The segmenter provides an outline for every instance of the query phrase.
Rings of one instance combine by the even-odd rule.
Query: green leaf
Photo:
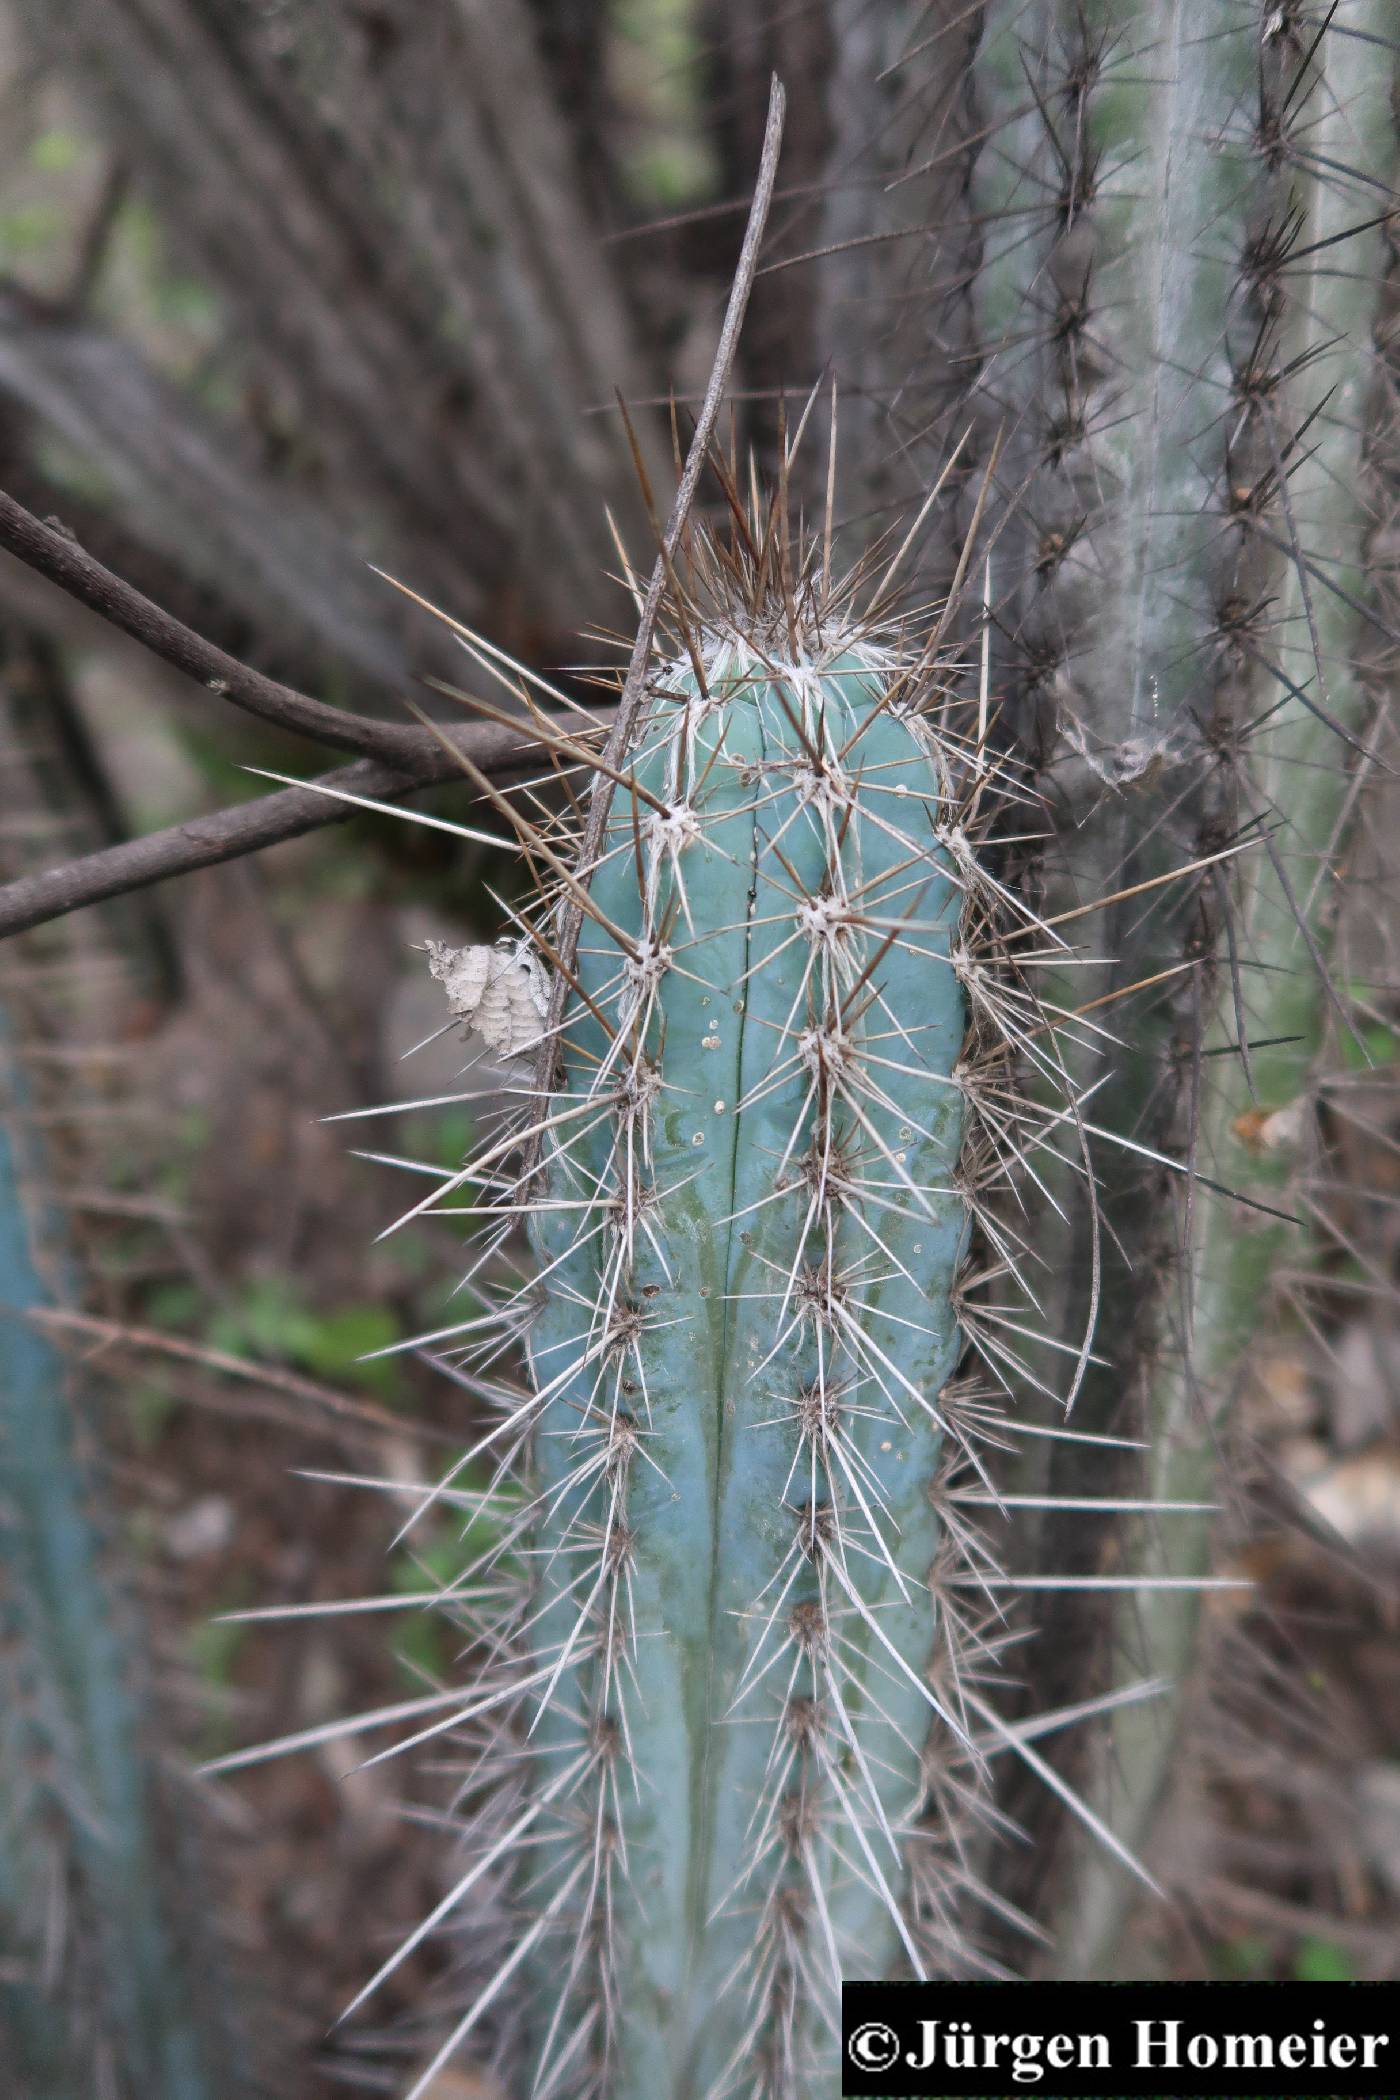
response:
[[[1310,1982],[1351,1982],[1356,1980],[1352,1961],[1345,1950],[1324,1939],[1311,1937],[1301,1941],[1294,1955],[1293,1969],[1296,1980]]]
[[[300,1359],[308,1370],[328,1379],[341,1377],[389,1397],[398,1385],[398,1367],[391,1359],[363,1362],[358,1359],[392,1346],[401,1336],[400,1324],[391,1311],[380,1305],[361,1304],[319,1317],[307,1329]]]

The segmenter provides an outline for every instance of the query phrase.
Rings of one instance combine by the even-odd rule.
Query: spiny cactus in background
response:
[[[1045,794],[1053,839],[1039,875],[1048,910],[1113,894],[1080,922],[1092,966],[1076,977],[1081,998],[1112,997],[1127,983],[1159,980],[1116,1030],[1069,1052],[1076,1085],[1093,1095],[1095,1120],[1175,1162],[1163,1169],[1124,1146],[1102,1156],[1103,1266],[1092,1257],[1090,1218],[1075,1205],[1070,1234],[1043,1212],[1035,1238],[1056,1259],[1046,1309],[1051,1329],[1072,1332],[1097,1294],[1112,1311],[1077,1419],[1146,1442],[1154,1494],[1210,1499],[1222,1433],[1287,1221],[1299,1150],[1249,1141],[1260,1120],[1290,1106],[1305,1138],[1310,1073],[1329,1014],[1326,961],[1343,841],[1392,650],[1379,537],[1395,502],[1389,358],[1397,167],[1393,13],[1363,0],[1327,9],[1175,2],[1151,11],[1107,0],[1093,7],[987,8],[971,85],[988,143],[969,164],[982,253],[968,281],[973,386],[965,403],[1007,461],[996,549],[991,683]],[[1052,1704],[1086,1690],[1086,1666],[1188,1673],[1197,1624],[1189,1593],[1135,1594],[1123,1609],[1069,1588],[1047,1604],[1027,1671]],[[1098,1855],[1069,1859],[1022,1790],[1005,1801],[1035,1836],[1008,1891],[1055,1924],[1064,1974],[1096,1974],[1121,1964],[1127,1887]],[[1144,1842],[1169,1763],[1179,1701],[1116,1722],[1099,1803],[1136,1846]],[[1066,1577],[1099,1569],[1098,1542],[1050,1515],[1035,1552]],[[1038,1478],[1061,1493],[1121,1479],[1121,1460],[1052,1453]],[[1196,861],[1195,880],[1137,899],[1134,884]],[[1144,1568],[1162,1551],[1150,1527],[1114,1550]],[[1169,1546],[1208,1566],[1209,1525]],[[1255,841],[1232,874],[1217,856],[1243,840]]]

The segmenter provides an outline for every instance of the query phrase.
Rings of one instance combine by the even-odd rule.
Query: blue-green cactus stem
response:
[[[945,1443],[937,1398],[961,1351],[952,1295],[968,1227],[957,1171],[964,1115],[958,1071],[968,1021],[956,947],[962,898],[943,838],[956,821],[954,789],[929,728],[888,704],[895,667],[872,648],[775,668],[734,640],[707,642],[703,694],[691,673],[666,680],[613,811],[585,931],[533,1228],[545,1283],[529,1344],[538,1405],[535,1664],[549,1673],[532,1737],[551,1775],[584,1766],[541,1853],[535,1896],[560,1907],[536,1975],[550,2056],[574,2047],[606,2056],[615,2100],[696,2100],[740,2071],[761,2090],[791,2096],[830,2072],[839,1975],[916,1966],[902,1842],[921,1797],[921,1750],[939,1717],[926,1674],[940,1631],[930,1580],[940,1535],[930,1497]]]
[[[17,2100],[86,2100],[100,2089],[130,2100],[210,2100],[244,2085],[211,2036],[171,1911],[169,1877],[158,1846],[151,1780],[132,1683],[133,1662],[119,1630],[87,1501],[90,1482],[77,1449],[68,1372],[47,1335],[26,1316],[50,1302],[37,1262],[17,1146],[24,1106],[15,1057],[0,1025],[5,1117],[0,1123],[0,1635],[0,2086]],[[51,1938],[60,1890],[64,1939],[56,1960]]]

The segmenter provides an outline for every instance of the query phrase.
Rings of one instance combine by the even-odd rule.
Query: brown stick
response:
[[[409,763],[395,767],[365,759],[309,782],[183,822],[0,887],[0,939],[89,905],[349,819],[356,808],[324,790],[393,802],[428,787],[463,777],[457,752],[467,755],[478,770],[491,775],[516,771],[538,758],[541,747],[525,725],[519,730],[488,722],[442,731],[452,749],[427,731],[404,732],[417,741]]]
[[[270,723],[364,755],[361,762],[311,783],[180,824],[0,888],[0,938],[82,907],[348,818],[355,808],[324,789],[389,801],[461,774],[459,752],[485,773],[517,767],[532,746],[529,734],[482,722],[444,735],[356,717],[288,688],[230,657],[116,577],[64,533],[38,520],[0,491],[0,546],[213,692]],[[600,776],[590,807],[579,866],[587,870],[599,853],[615,780],[641,708],[656,619],[671,564],[689,516],[732,366],[772,198],[783,129],[785,95],[775,75],[755,193],[706,394],[643,606],[634,648],[606,748],[607,771]],[[558,1031],[583,917],[576,905],[565,918],[549,1024],[550,1036]]]
[[[604,755],[606,766],[595,784],[576,865],[585,882],[600,856],[615,784],[632,741],[644,697],[656,622],[673,559],[690,514],[732,368],[773,195],[782,138],[786,98],[781,82],[773,75],[763,146],[754,196],[705,397],[685,461],[681,479],[639,617],[638,630]],[[549,1085],[576,958],[583,917],[582,906],[572,902],[561,916],[557,968],[541,1044],[540,1065],[542,1084]]]
[[[399,724],[376,722],[325,704],[265,676],[222,651],[113,574],[63,532],[37,519],[12,498],[0,491],[0,547],[212,692],[263,720],[331,746],[393,763],[412,763],[421,733]]]
[[[403,1428],[402,1420],[387,1410],[281,1368],[214,1349],[153,1329],[128,1325],[68,1308],[33,1306],[26,1309],[25,1317],[46,1327],[87,1337],[101,1350],[116,1347],[150,1351],[287,1395],[336,1417],[399,1436]],[[425,1426],[415,1424],[415,1435]]]

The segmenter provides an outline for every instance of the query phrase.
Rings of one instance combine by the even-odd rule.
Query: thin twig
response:
[[[399,1436],[404,1422],[388,1410],[349,1396],[334,1388],[267,1363],[261,1363],[148,1328],[113,1321],[68,1308],[41,1306],[26,1308],[25,1317],[45,1327],[89,1338],[99,1350],[120,1347],[152,1352],[286,1395],[338,1420],[350,1421]],[[424,1425],[417,1424],[414,1434],[424,1434]]]
[[[110,251],[113,238],[131,189],[131,170],[119,159],[111,163],[103,179],[94,207],[82,232],[75,264],[63,298],[63,306],[76,317],[85,314]]]
[[[752,205],[706,392],[643,604],[617,711],[604,754],[605,768],[596,781],[576,865],[585,879],[600,857],[616,779],[633,740],[644,697],[656,621],[676,551],[687,524],[730,376],[772,200],[782,138],[786,98],[781,82],[773,75],[761,159]],[[541,1080],[549,1086],[582,925],[583,906],[573,900],[563,909],[557,945],[561,967],[556,971],[541,1046]]]
[[[104,567],[65,532],[34,517],[10,496],[0,491],[0,547],[215,694],[263,720],[331,746],[393,763],[412,762],[420,734],[402,725],[363,718],[321,702],[269,678],[232,657],[184,625]]]
[[[394,802],[430,787],[463,777],[459,753],[483,774],[504,774],[536,762],[543,745],[525,721],[517,731],[492,721],[442,729],[441,736],[417,729],[404,733],[414,739],[410,763],[391,767],[367,758],[310,782],[191,819],[0,886],[0,940],[89,905],[158,883],[171,877],[246,855],[321,827],[350,820],[357,813],[354,804],[336,798],[346,794]]]
[[[0,939],[91,904],[342,821],[354,812],[346,794],[392,801],[461,775],[464,756],[478,774],[516,770],[540,744],[524,723],[519,732],[491,721],[440,732],[360,718],[286,687],[226,654],[110,572],[61,530],[37,519],[0,491],[0,547],[211,691],[263,720],[329,745],[363,754],[360,762],[309,783],[155,832],[0,888]],[[785,94],[774,78],[756,192],[706,395],[645,601],[623,690],[589,816],[580,866],[591,867],[600,849],[619,763],[628,746],[642,701],[655,623],[670,564],[687,521],[732,366],[772,195],[783,122]],[[576,953],[582,912],[572,906],[561,936],[551,1027],[558,1030]]]

